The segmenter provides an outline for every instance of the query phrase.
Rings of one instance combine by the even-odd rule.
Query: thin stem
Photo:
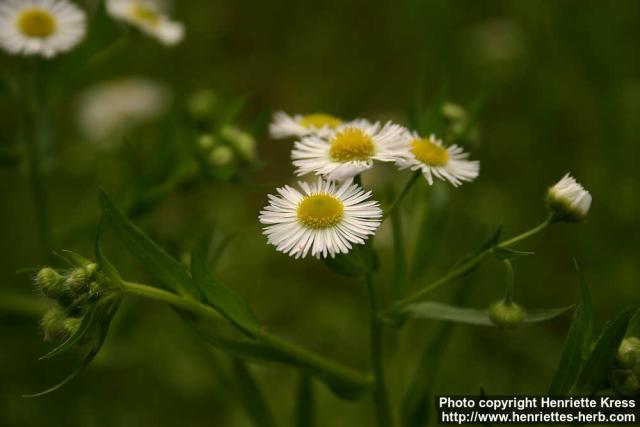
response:
[[[392,307],[391,311],[396,311],[422,298],[431,291],[454,279],[458,278],[470,271],[482,262],[485,257],[494,249],[491,247],[480,252],[470,259],[451,271],[441,278],[399,301]],[[530,230],[498,244],[497,247],[507,247],[532,236],[540,232],[553,223],[551,215],[544,222]]]
[[[506,278],[505,295],[504,299],[507,304],[510,305],[513,303],[513,299],[515,286],[514,273],[513,267],[511,261],[507,259],[503,261],[506,271]]]
[[[381,427],[391,427],[393,424],[390,410],[385,378],[384,374],[383,355],[383,332],[381,323],[377,315],[377,301],[374,284],[371,275],[367,274],[365,278],[369,298],[370,320],[370,344],[371,348],[370,353],[372,369],[374,377],[374,400],[378,424]]]
[[[262,328],[254,332],[255,338],[270,346],[279,352],[298,361],[303,365],[317,372],[325,373],[344,380],[362,387],[368,387],[372,385],[372,380],[369,375],[365,375],[350,368],[338,364],[312,352],[271,334]],[[122,282],[121,285],[125,293],[167,303],[198,315],[216,320],[224,319],[222,315],[215,309],[190,297],[175,294],[167,291],[142,284],[130,282]]]
[[[386,210],[383,215],[382,220],[383,221],[393,212],[402,201],[409,191],[417,181],[421,174],[420,170],[415,172],[397,197]]]

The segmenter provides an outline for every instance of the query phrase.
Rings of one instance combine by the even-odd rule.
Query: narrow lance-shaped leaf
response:
[[[616,319],[606,325],[604,330],[595,345],[584,365],[572,390],[572,394],[581,395],[591,395],[608,387],[608,379],[614,365],[616,355],[621,342],[625,336],[630,319],[634,313],[634,309],[627,309],[620,314]]]
[[[180,263],[170,256],[128,219],[125,215],[109,198],[105,193],[101,191],[101,201],[106,217],[118,235],[120,239],[130,251],[142,264],[146,270],[168,289],[179,293],[193,296],[199,299],[199,292],[186,270]]]
[[[565,395],[570,391],[578,376],[584,360],[586,357],[591,344],[593,327],[593,311],[591,299],[587,283],[575,259],[574,264],[579,276],[579,281],[581,296],[581,300],[574,313],[569,331],[563,349],[559,364],[551,384],[549,391],[549,395]]]
[[[489,316],[489,310],[458,307],[438,302],[429,301],[412,304],[404,308],[403,313],[409,317],[414,318],[421,318],[437,320],[442,320],[477,325],[492,326],[494,325]],[[549,320],[558,316],[570,310],[572,306],[548,309],[535,309],[527,310],[523,323],[534,323]]]
[[[43,360],[48,359],[65,352],[81,341],[94,327],[94,320],[96,320],[96,313],[97,309],[96,305],[91,305],[83,317],[81,323],[76,332],[59,345],[38,359]]]
[[[200,250],[195,250],[192,254],[192,259],[191,268],[193,280],[203,295],[206,302],[217,310],[222,314],[230,321],[244,332],[253,335],[260,325],[245,300],[233,291],[225,286],[212,275],[208,270],[206,264],[205,259]]]

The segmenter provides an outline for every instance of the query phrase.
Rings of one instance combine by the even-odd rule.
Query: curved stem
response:
[[[368,387],[372,385],[372,377],[336,363],[276,336],[263,329],[259,329],[253,333],[257,339],[286,355],[317,371],[326,373],[362,387]],[[125,281],[121,283],[124,292],[131,295],[135,295],[158,301],[164,302],[195,314],[215,320],[225,319],[217,310],[190,297],[177,294],[142,284]]]
[[[397,207],[399,205],[421,175],[421,173],[419,170],[414,172],[412,176],[400,193],[383,214],[382,221],[384,221]]]
[[[513,303],[514,290],[515,286],[514,273],[513,267],[511,261],[507,259],[503,261],[506,271],[506,278],[505,295],[504,299],[507,304],[510,305]]]
[[[485,257],[494,249],[491,247],[480,252],[470,259],[451,271],[441,278],[410,295],[394,304],[390,311],[396,311],[420,299],[433,290],[450,281],[460,277],[470,271],[482,262]],[[532,236],[540,232],[553,223],[552,217],[550,215],[544,222],[530,230],[498,244],[495,246],[502,247],[507,247]]]
[[[371,348],[370,352],[371,362],[374,378],[374,398],[378,424],[381,427],[391,427],[393,424],[390,410],[385,378],[384,374],[383,353],[383,332],[381,322],[377,315],[377,301],[374,284],[371,275],[367,274],[365,278],[369,298],[370,320],[370,344]]]

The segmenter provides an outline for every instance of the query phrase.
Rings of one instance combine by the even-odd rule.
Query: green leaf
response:
[[[324,259],[324,263],[334,272],[340,275],[355,278],[359,278],[363,277],[367,274],[377,271],[379,264],[377,257],[374,251],[369,247],[369,243],[362,245],[357,245],[347,254],[337,254],[334,258],[328,257]]]
[[[485,309],[475,309],[459,307],[437,302],[429,301],[408,305],[402,312],[412,318],[422,318],[449,321],[476,325],[495,326],[489,317],[489,311]],[[572,306],[559,308],[527,310],[524,321],[524,323],[534,323],[549,320],[564,313],[572,308]]]
[[[208,271],[205,259],[200,250],[195,250],[192,254],[191,272],[194,281],[203,295],[206,302],[217,310],[236,326],[249,335],[253,335],[260,325],[245,300],[233,291],[225,286],[219,281]]]
[[[563,349],[559,364],[551,384],[548,394],[558,396],[568,394],[578,377],[584,360],[586,358],[590,348],[593,331],[593,311],[591,299],[587,283],[575,259],[574,264],[579,276],[579,281],[581,296],[581,301],[574,312],[570,328]]]
[[[513,258],[518,258],[524,256],[534,255],[534,252],[514,250],[506,247],[494,246],[492,250],[493,253],[496,258],[501,261],[515,259]]]
[[[316,425],[315,418],[315,400],[312,379],[307,375],[301,372],[296,393],[296,403],[294,417],[294,425],[298,427],[313,427]]]
[[[48,359],[67,351],[76,344],[78,344],[93,328],[95,324],[97,307],[95,304],[90,306],[90,307],[85,314],[79,327],[76,332],[59,345],[44,355],[39,358],[39,360],[43,360]]]
[[[616,355],[621,342],[625,336],[629,322],[635,311],[631,308],[624,311],[613,321],[606,324],[604,330],[600,336],[584,365],[572,390],[572,394],[581,395],[591,395],[601,390],[608,388],[608,382],[609,376],[614,366]]]
[[[170,256],[128,219],[125,215],[109,198],[104,191],[101,191],[100,196],[106,218],[114,229],[120,239],[134,256],[139,260],[148,273],[157,279],[166,289],[183,294],[190,295],[199,299],[200,297],[198,289],[193,282],[185,269],[180,263]]]
[[[494,233],[480,248],[477,253],[478,254],[485,251],[490,249],[496,247],[500,240],[500,239],[502,232],[502,225],[499,225]]]
[[[122,279],[119,274],[119,273],[113,264],[109,260],[103,252],[100,245],[100,238],[104,221],[104,214],[100,219],[96,236],[94,243],[94,250],[96,259],[99,267],[114,284],[122,283]]]
[[[242,396],[242,400],[245,405],[248,414],[256,427],[274,427],[275,425],[271,412],[268,405],[267,400],[250,370],[241,359],[234,358],[233,361],[235,376]]]

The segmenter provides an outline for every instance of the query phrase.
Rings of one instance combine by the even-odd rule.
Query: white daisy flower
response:
[[[93,141],[102,142],[115,138],[132,127],[151,121],[165,113],[170,105],[171,95],[168,89],[161,83],[142,78],[130,77],[98,84],[84,91],[79,97],[77,103],[77,115],[78,125],[84,136]]]
[[[67,52],[77,45],[84,37],[86,32],[86,16],[84,11],[74,4],[66,0],[0,0],[0,47],[12,54],[31,55],[39,55],[46,58],[51,58],[62,52]]]
[[[372,167],[374,160],[388,162],[399,161],[410,156],[407,143],[406,129],[390,122],[382,126],[379,122],[373,123],[361,119],[346,123],[340,126],[326,138],[316,135],[310,135],[295,143],[292,153],[293,163],[299,176],[313,172],[331,180],[341,180],[350,178]]]
[[[272,122],[269,127],[271,137],[275,139],[279,139],[291,137],[300,137],[312,134],[327,136],[333,130],[342,124],[342,120],[329,114],[317,113],[306,115],[297,115],[291,116],[281,111],[274,113]]]
[[[409,140],[410,152],[411,155],[409,159],[402,159],[396,163],[402,169],[420,170],[430,185],[432,185],[434,176],[443,180],[449,181],[452,185],[457,187],[466,181],[468,182],[474,180],[479,174],[480,165],[479,161],[473,161],[467,160],[468,154],[464,152],[462,148],[456,145],[445,147],[441,140],[437,139],[433,134],[428,138],[421,138],[417,133],[413,132]]]
[[[559,181],[547,190],[547,205],[555,221],[564,222],[579,222],[585,218],[590,208],[592,200],[592,195],[568,173]]]
[[[163,10],[158,0],[108,0],[106,5],[108,13],[114,18],[125,22],[135,27],[150,36],[155,38],[165,45],[172,46],[180,43],[184,36],[184,27],[182,23],[177,22],[170,20]]]
[[[268,236],[268,243],[276,246],[277,250],[298,258],[304,258],[309,253],[317,258],[349,253],[353,244],[364,244],[369,235],[373,235],[381,222],[382,212],[377,201],[367,201],[371,194],[349,180],[342,183],[337,188],[334,182],[319,179],[314,183],[299,182],[302,192],[288,186],[277,189],[279,196],[269,195],[270,204],[260,212],[259,221],[265,225],[264,234]]]

